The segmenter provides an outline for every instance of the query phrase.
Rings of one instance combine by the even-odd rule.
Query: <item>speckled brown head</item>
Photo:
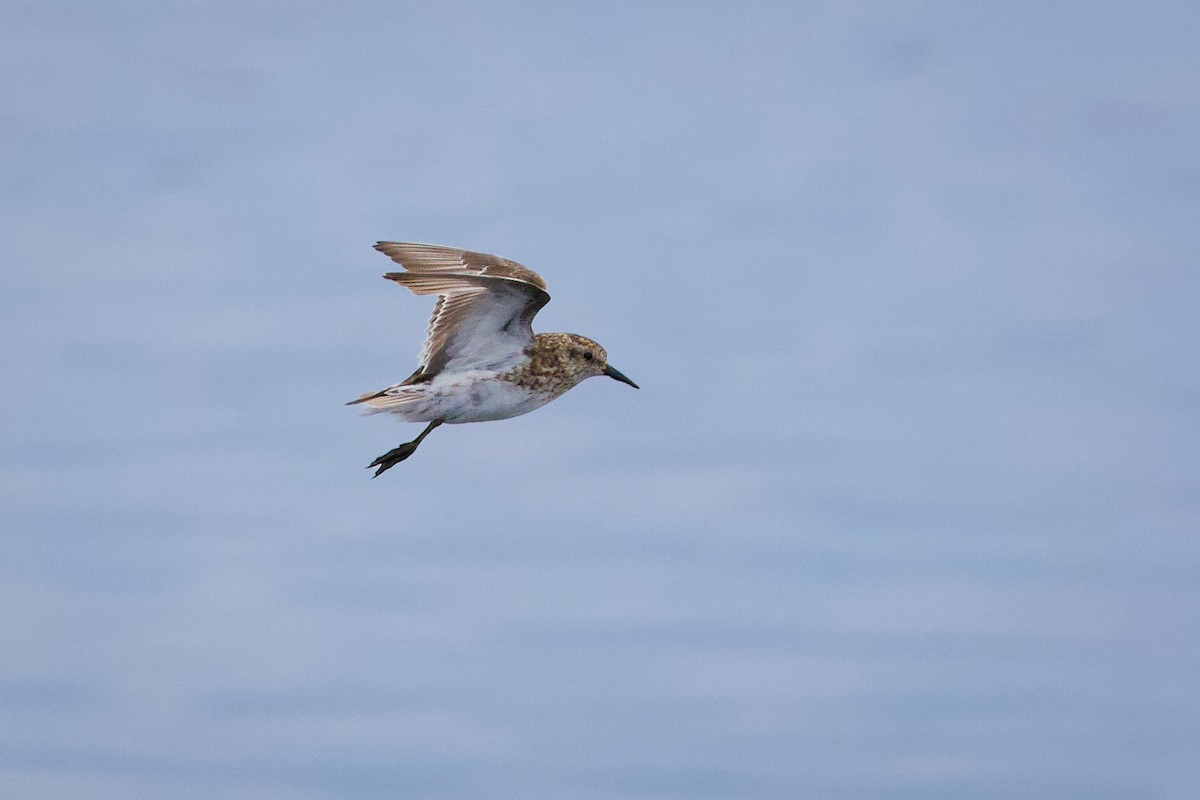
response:
[[[590,377],[605,375],[639,389],[633,381],[608,364],[606,351],[596,342],[580,335],[564,333],[543,333],[535,335],[533,346],[527,350],[530,360],[511,374],[510,380],[524,386],[556,395],[564,392]]]

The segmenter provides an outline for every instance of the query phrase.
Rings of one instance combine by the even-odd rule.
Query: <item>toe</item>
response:
[[[367,466],[367,470],[378,466],[378,468],[373,477],[377,477],[385,471],[411,456],[416,448],[412,447],[411,444],[402,445],[380,456]]]

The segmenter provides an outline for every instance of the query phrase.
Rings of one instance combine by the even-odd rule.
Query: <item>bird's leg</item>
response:
[[[427,435],[439,425],[443,424],[443,420],[438,419],[431,422],[416,439],[400,445],[375,459],[367,468],[379,467],[373,477],[377,477],[389,468],[411,456]]]

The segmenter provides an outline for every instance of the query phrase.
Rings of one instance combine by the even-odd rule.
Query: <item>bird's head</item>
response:
[[[606,351],[597,342],[576,334],[539,334],[538,339],[545,337],[554,337],[549,343],[554,351],[558,362],[571,376],[575,384],[591,377],[605,375],[639,389],[636,383],[608,364]]]

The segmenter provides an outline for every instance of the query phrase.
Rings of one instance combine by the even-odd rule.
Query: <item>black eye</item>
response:
[[[593,353],[589,351],[585,351],[583,354],[583,358],[588,361],[592,361],[594,357]]]

